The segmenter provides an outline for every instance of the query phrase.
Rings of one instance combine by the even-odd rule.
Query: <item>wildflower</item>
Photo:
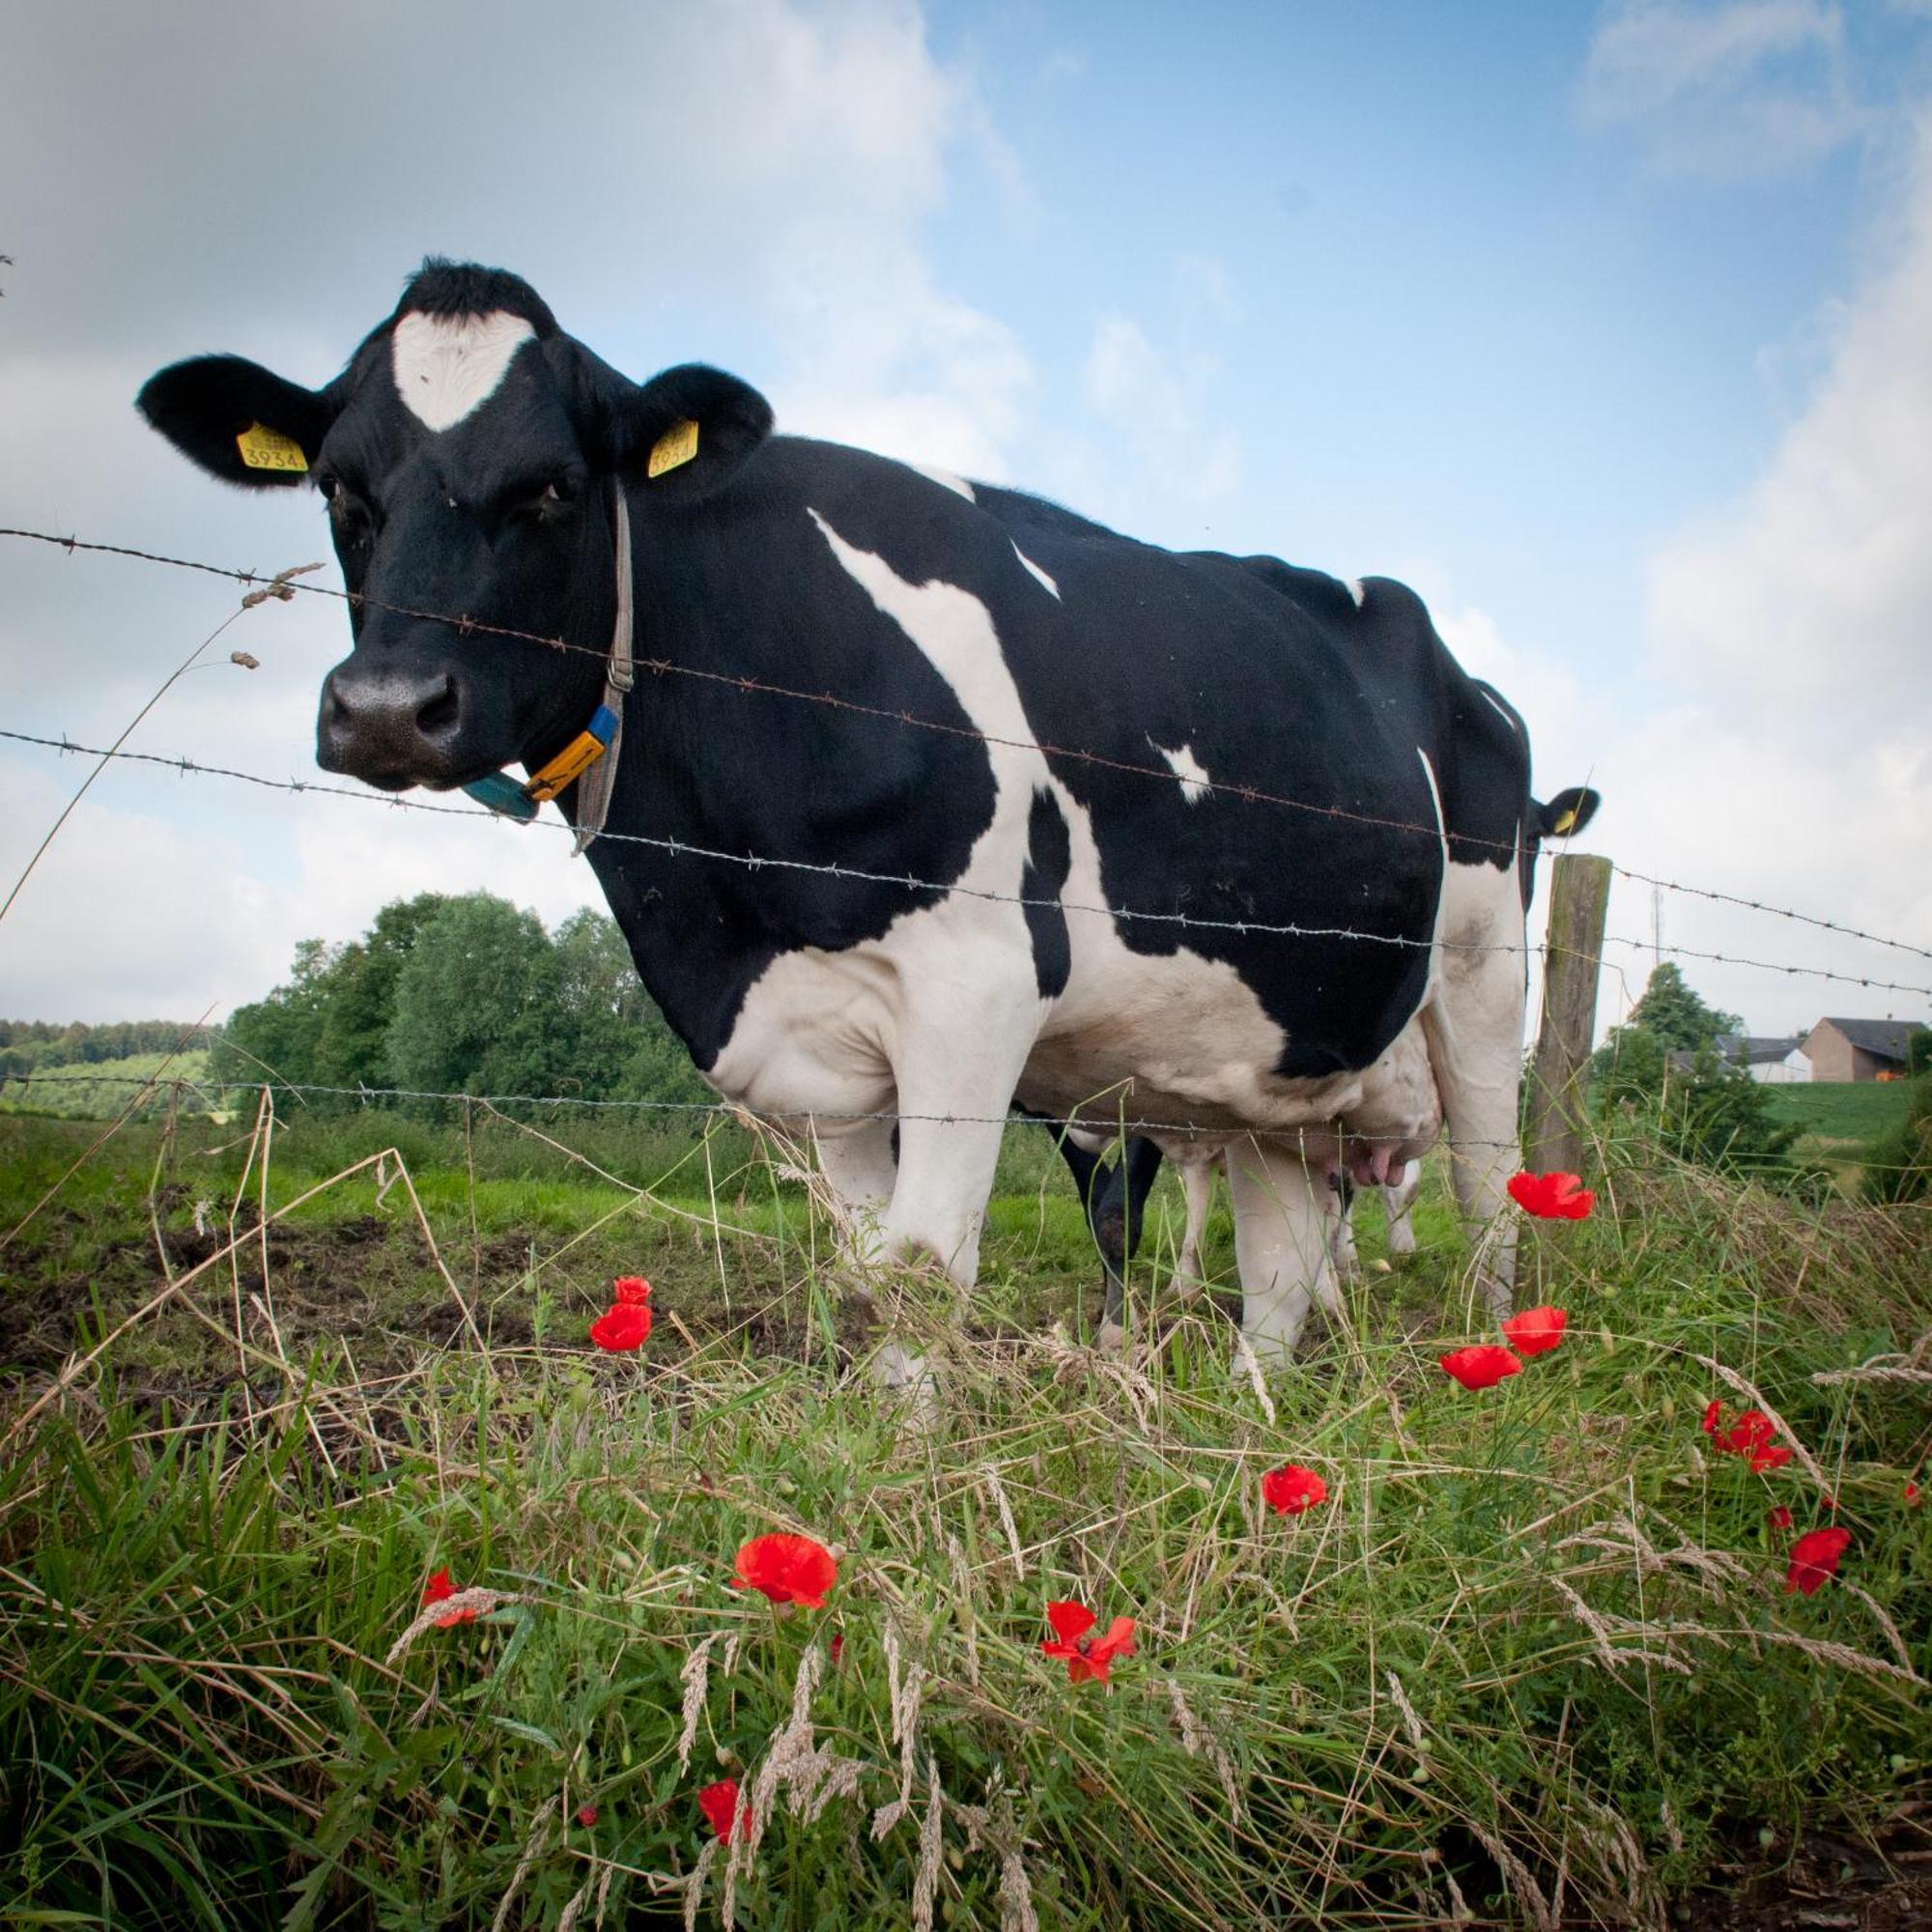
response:
[[[808,1536],[775,1533],[754,1538],[741,1546],[736,1555],[736,1571],[729,1587],[757,1589],[775,1604],[795,1603],[809,1609],[823,1608],[826,1592],[837,1582],[837,1561],[825,1547]]]
[[[842,1633],[835,1633],[831,1638],[829,1648],[831,1664],[836,1668],[840,1665],[844,1647],[844,1638]]]
[[[1530,1357],[1554,1349],[1562,1340],[1567,1323],[1567,1311],[1551,1304],[1523,1311],[1501,1323],[1501,1331],[1521,1356]]]
[[[1908,1479],[1903,1488],[1903,1500],[1909,1506],[1915,1506],[1920,1501],[1920,1492],[1918,1483]]]
[[[1111,1662],[1115,1657],[1134,1655],[1134,1620],[1116,1616],[1104,1634],[1095,1638],[1090,1634],[1098,1620],[1094,1612],[1075,1602],[1056,1601],[1046,1604],[1046,1617],[1056,1633],[1056,1639],[1041,1640],[1044,1655],[1065,1658],[1069,1683],[1078,1684],[1092,1677],[1107,1684]]]
[[[597,1822],[599,1814],[598,1806],[593,1803],[586,1803],[579,1807],[575,1815],[577,1824],[584,1828],[594,1827]]]
[[[1520,1372],[1521,1363],[1512,1350],[1494,1345],[1482,1345],[1460,1349],[1439,1357],[1440,1366],[1465,1389],[1478,1390],[1493,1386],[1503,1379]]]
[[[1786,1579],[1786,1592],[1810,1596],[1830,1577],[1835,1575],[1842,1554],[1852,1540],[1851,1532],[1845,1528],[1834,1526],[1810,1530],[1799,1537],[1792,1547]]]
[[[1525,1212],[1539,1218],[1581,1220],[1590,1215],[1595,1200],[1594,1191],[1581,1188],[1579,1176],[1565,1173],[1532,1174],[1524,1172],[1512,1176],[1506,1184],[1509,1195]]]
[[[696,1794],[696,1802],[719,1840],[729,1841],[734,1830],[740,1838],[749,1837],[751,1827],[751,1806],[740,1801],[740,1787],[735,1779],[726,1777],[705,1787]]]
[[[1744,1410],[1727,1429],[1723,1427],[1721,1406],[1714,1401],[1705,1412],[1702,1427],[1712,1437],[1716,1450],[1745,1458],[1753,1473],[1765,1473],[1782,1466],[1792,1460],[1793,1450],[1775,1442],[1775,1427],[1766,1415],[1754,1409]]]
[[[446,1566],[440,1569],[430,1577],[424,1588],[421,1603],[425,1608],[455,1596],[458,1592]],[[434,1619],[438,1628],[452,1628],[476,1619],[477,1613],[473,1608],[459,1609],[449,1615]]]
[[[1768,1512],[1768,1521],[1774,1529],[1786,1530],[1791,1529],[1793,1522],[1793,1514],[1787,1506],[1781,1504],[1774,1507]]]
[[[1278,1514],[1286,1516],[1297,1515],[1325,1500],[1328,1492],[1324,1479],[1317,1472],[1300,1464],[1289,1463],[1280,1468],[1264,1472],[1262,1481],[1264,1501]]]
[[[626,1352],[639,1349],[650,1333],[653,1319],[647,1303],[651,1286],[641,1277],[618,1277],[613,1282],[613,1305],[590,1325],[589,1338],[599,1349],[611,1352]]]

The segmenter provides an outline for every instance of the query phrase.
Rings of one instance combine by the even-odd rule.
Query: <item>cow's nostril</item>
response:
[[[454,729],[459,720],[460,704],[453,677],[445,675],[441,690],[418,708],[415,721],[418,728],[426,737],[443,735]]]

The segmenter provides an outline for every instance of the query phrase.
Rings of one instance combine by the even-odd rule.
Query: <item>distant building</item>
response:
[[[1803,1053],[1811,1065],[1811,1077],[1818,1082],[1863,1082],[1903,1077],[1907,1070],[1909,1038],[1924,1022],[1827,1017],[1820,1019],[1803,1042]]]
[[[1731,1066],[1742,1067],[1752,1080],[1765,1084],[1787,1084],[1810,1080],[1814,1076],[1804,1050],[1804,1036],[1764,1037],[1726,1034],[1719,1036],[1715,1043],[1719,1055]]]

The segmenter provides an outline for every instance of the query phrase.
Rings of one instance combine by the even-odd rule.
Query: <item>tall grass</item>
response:
[[[916,1274],[871,1284],[935,1352],[945,1402],[925,1430],[883,1403],[839,1293],[829,1231],[804,1197],[723,1254],[738,1296],[731,1318],[703,1321],[661,1281],[657,1330],[639,1358],[601,1359],[561,1321],[547,1343],[487,1352],[458,1332],[379,1381],[322,1341],[289,1351],[271,1290],[236,1313],[220,1257],[158,1300],[198,1300],[203,1333],[228,1328],[242,1376],[219,1397],[177,1406],[122,1388],[118,1342],[17,1389],[0,1476],[0,1805],[10,1910],[22,1922],[137,1927],[678,1924],[1063,1926],[1646,1924],[1741,1832],[1788,1837],[1820,1807],[1868,1817],[1926,1779],[1927,1519],[1901,1491],[1926,1445],[1923,1255],[1912,1221],[1838,1205],[1813,1211],[1614,1151],[1599,1218],[1538,1244],[1543,1294],[1571,1313],[1563,1347],[1480,1395],[1451,1384],[1434,1355],[1482,1332],[1460,1251],[1355,1289],[1347,1324],[1264,1379],[1230,1356],[1226,1328],[1141,1287],[1136,1352],[1101,1358],[1060,1326],[987,1317],[1022,1293],[1009,1258],[966,1331],[944,1320],[948,1297]],[[805,1530],[838,1550],[841,1574],[824,1612],[784,1615],[726,1586],[736,1545],[770,1528]],[[1039,1651],[1045,1602],[1065,1596],[1138,1620],[1138,1654],[1082,1687]],[[1772,1409],[1804,1455],[1766,1478],[1712,1451],[1697,1420],[1710,1398]],[[1840,1577],[1811,1599],[1787,1594],[1774,1504],[1854,1531]],[[727,1774],[756,1802],[757,1844],[715,1849],[694,1795]],[[440,1566],[498,1599],[475,1624],[415,1628],[424,1578]],[[1260,1474],[1290,1457],[1324,1474],[1329,1501],[1292,1520],[1262,1507]],[[800,1318],[750,1334],[748,1313],[781,1301]],[[1022,1224],[1044,1196],[1002,1204]]]

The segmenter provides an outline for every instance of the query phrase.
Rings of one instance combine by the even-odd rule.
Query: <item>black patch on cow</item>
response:
[[[1021,895],[1026,901],[1025,917],[1032,942],[1037,983],[1041,998],[1056,998],[1065,990],[1070,971],[1070,950],[1065,914],[1059,902],[1070,867],[1070,838],[1064,814],[1050,791],[1037,787],[1030,810],[1028,858],[1022,873]]]
[[[559,332],[553,311],[526,282],[509,271],[430,256],[407,284],[394,315],[398,318],[412,312],[437,317],[480,317],[503,311],[528,321],[540,340]]]
[[[289,487],[308,481],[306,469],[251,469],[242,460],[236,439],[257,424],[296,442],[312,466],[340,404],[333,388],[312,392],[240,355],[206,355],[171,365],[157,373],[140,389],[135,405],[151,425],[194,463],[222,481],[248,488]]]

